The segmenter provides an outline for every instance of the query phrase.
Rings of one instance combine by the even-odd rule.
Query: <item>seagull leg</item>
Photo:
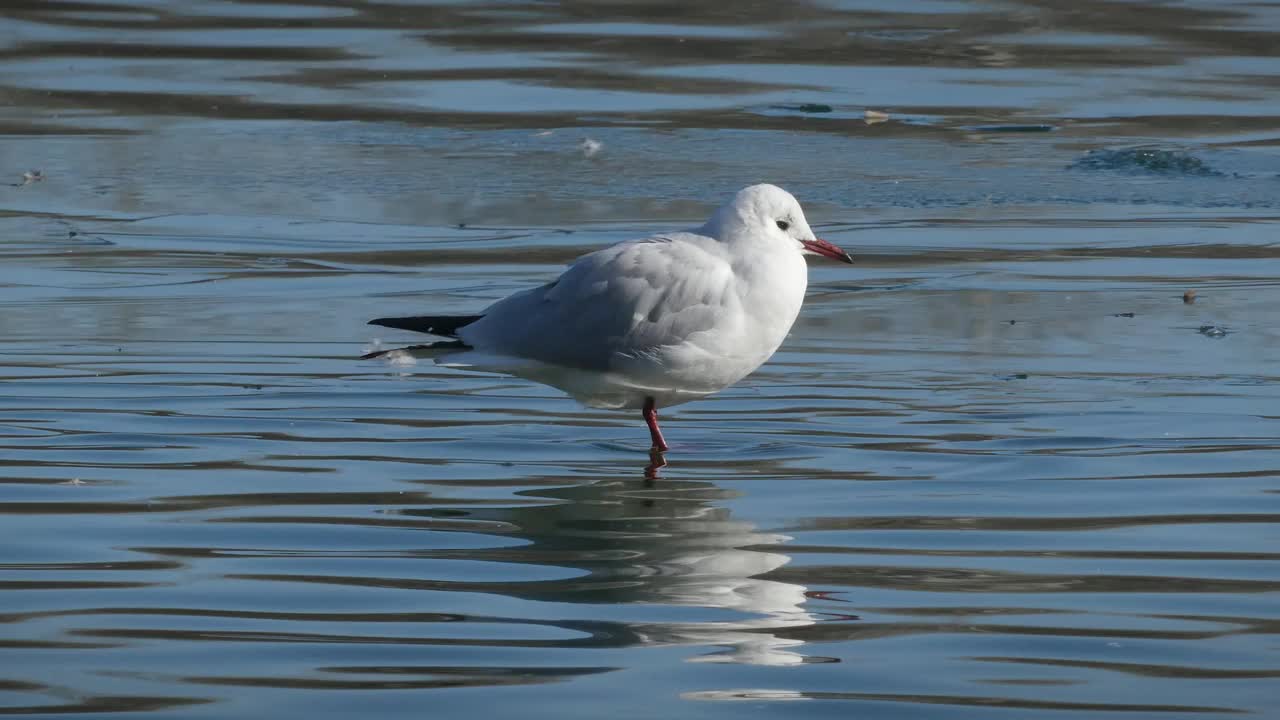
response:
[[[650,461],[644,471],[645,487],[653,487],[653,482],[658,479],[661,479],[659,471],[667,465],[663,452],[653,447],[650,451]]]
[[[650,431],[652,444],[652,449],[661,452],[666,452],[669,448],[658,426],[656,404],[654,397],[647,397],[644,404],[642,413]]]

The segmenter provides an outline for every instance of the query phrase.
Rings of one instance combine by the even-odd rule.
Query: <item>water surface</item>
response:
[[[900,8],[860,2],[698,7],[663,3],[163,2],[9,2],[0,14],[0,233],[0,647],[0,714],[162,717],[736,717],[1269,717],[1278,693],[1280,431],[1277,221],[1280,217],[1280,15],[1272,5],[1241,3],[919,3]],[[773,362],[734,389],[664,414],[671,463],[652,478],[640,418],[579,407],[550,388],[436,365],[356,361],[362,351],[417,339],[363,324],[385,314],[470,312],[507,293],[549,279],[581,252],[643,233],[692,226],[739,186],[774,181],[798,194],[821,235],[855,252],[855,266],[812,263],[809,303]]]

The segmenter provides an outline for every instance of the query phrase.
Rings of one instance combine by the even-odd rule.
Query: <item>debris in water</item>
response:
[[[23,173],[23,181],[20,183],[10,183],[11,186],[16,187],[22,187],[34,183],[40,182],[45,179],[42,171],[34,169]]]
[[[1090,151],[1070,165],[1068,169],[1112,171],[1128,174],[1141,174],[1179,176],[1219,176],[1223,174],[1208,166],[1204,161],[1186,151],[1175,149],[1171,150],[1153,146],[1140,146],[1120,149],[1099,149]]]
[[[1196,301],[1197,293],[1194,289],[1189,289],[1183,293],[1182,300],[1184,304],[1192,304]]]
[[[1135,312],[1122,312],[1120,313],[1116,313],[1112,315],[1113,317],[1126,318],[1131,318],[1135,317]]]
[[[977,132],[992,133],[1034,133],[1051,132],[1057,129],[1055,126],[1046,124],[1010,124],[1008,125],[987,125],[974,127],[973,130]]]
[[[1227,329],[1214,325],[1204,325],[1199,327],[1198,332],[1201,334],[1211,338],[1220,338],[1225,337],[1228,333]]]
[[[869,109],[864,112],[864,120],[868,125],[886,122],[890,117],[888,113]]]
[[[596,155],[602,150],[604,146],[602,142],[591,138],[586,138],[580,143],[579,148],[584,156],[590,158]]]
[[[807,113],[828,113],[833,112],[832,106],[824,104],[812,103],[803,103],[799,104],[782,104],[769,106],[773,109]]]

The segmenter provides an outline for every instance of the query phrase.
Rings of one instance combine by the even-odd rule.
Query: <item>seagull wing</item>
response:
[[[485,310],[482,319],[461,329],[458,336],[477,349],[569,367],[605,372],[646,358],[658,363],[665,352],[715,333],[727,318],[740,318],[741,312],[725,312],[740,304],[733,271],[714,239],[690,233],[675,233],[622,243],[581,257],[554,282],[504,298]]]

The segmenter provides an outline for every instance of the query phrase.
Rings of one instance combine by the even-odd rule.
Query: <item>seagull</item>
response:
[[[814,235],[796,198],[776,185],[760,184],[742,189],[699,228],[627,241],[584,255],[552,282],[502,298],[476,315],[388,317],[371,320],[369,324],[426,333],[449,340],[405,349],[442,348],[456,351],[438,359],[437,363],[481,368],[524,377],[556,387],[590,407],[640,410],[650,433],[653,454],[669,450],[658,423],[658,410],[710,395],[738,382],[766,362],[781,345],[800,312],[807,286],[807,253],[853,264],[849,253]],[[384,350],[363,356],[370,359],[396,351]]]

